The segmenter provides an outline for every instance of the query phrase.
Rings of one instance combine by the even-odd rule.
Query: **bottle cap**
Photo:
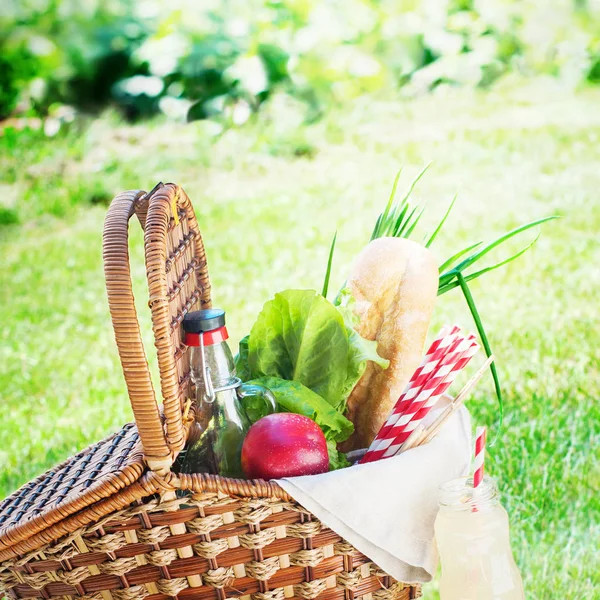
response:
[[[188,346],[200,346],[200,336],[202,336],[204,345],[208,346],[222,342],[228,339],[228,333],[225,324],[225,311],[221,309],[203,309],[205,310],[194,311],[186,314],[183,321],[183,327],[185,334],[185,344]]]
[[[203,333],[217,329],[225,326],[225,311],[221,309],[205,309],[187,313],[184,318],[183,323],[183,328],[186,333]]]

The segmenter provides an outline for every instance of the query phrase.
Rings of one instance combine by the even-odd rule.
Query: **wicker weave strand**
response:
[[[79,600],[102,600],[102,598],[103,598],[101,593],[96,593],[92,594],[86,594],[80,597]]]
[[[318,597],[326,588],[326,581],[322,579],[315,579],[315,580],[302,583],[294,586],[294,591],[297,596],[306,600],[312,600]]]
[[[245,568],[246,574],[260,581],[267,581],[273,577],[280,568],[279,557],[274,557],[259,561],[251,561],[245,564]]]
[[[349,572],[343,572],[337,575],[336,579],[337,583],[340,587],[352,589],[358,585],[362,579],[362,574],[360,568],[359,568]]]
[[[100,564],[99,567],[100,572],[110,575],[122,576],[137,567],[137,563],[134,557],[130,558],[122,558],[109,562]]]
[[[193,545],[194,552],[198,555],[204,558],[211,559],[226,551],[229,547],[226,539],[220,539],[212,541],[204,541]]]
[[[284,600],[285,596],[285,592],[283,588],[277,588],[267,592],[259,592],[252,595],[252,600]]]
[[[223,588],[229,585],[233,582],[234,578],[233,567],[224,568],[226,567],[221,567],[216,569],[207,571],[202,577],[204,583],[212,587],[219,588]]]
[[[286,529],[288,536],[293,537],[303,538],[303,539],[312,537],[320,533],[321,529],[321,524],[317,521],[311,521],[311,522],[288,525]]]
[[[134,587],[127,588],[120,590],[114,590],[111,592],[114,600],[143,600],[147,595],[148,597],[148,592],[144,586],[132,586]]]
[[[260,549],[272,543],[276,538],[276,533],[274,529],[267,529],[254,533],[242,534],[238,536],[239,542],[242,547],[249,549]]]
[[[159,580],[156,584],[158,591],[162,593],[169,596],[176,597],[179,592],[188,587],[188,584],[186,578],[176,578],[178,579],[165,580],[167,579]]]
[[[8,571],[0,572],[0,593],[4,593],[6,592],[15,586],[21,581],[17,574],[10,570]]]
[[[203,535],[207,535],[212,531],[223,525],[223,519],[221,515],[211,515],[207,517],[199,517],[187,522],[187,529],[191,532]]]
[[[407,587],[404,583],[396,582],[388,588],[383,588],[373,593],[374,600],[394,600],[398,595],[402,591]]]
[[[175,560],[177,560],[178,556],[176,549],[167,549],[165,550],[158,550],[144,555],[147,563],[154,566],[167,566]]]
[[[86,540],[86,544],[90,551],[101,552],[114,552],[127,545],[127,540],[122,532],[117,532],[117,533],[105,535],[98,539],[92,539]]]
[[[55,572],[56,577],[60,580],[69,585],[75,586],[79,584],[83,581],[90,576],[89,570],[85,567],[79,567],[69,571],[59,570]]]
[[[324,559],[324,553],[322,548],[315,548],[317,549],[306,550],[302,550],[289,555],[290,564],[303,567],[317,567]]]
[[[168,527],[156,527],[146,530],[142,529],[137,532],[137,536],[140,543],[156,545],[166,540],[170,536],[170,531]]]
[[[253,501],[252,503],[246,505],[233,513],[236,521],[250,525],[258,525],[262,521],[270,516],[272,511],[268,503],[263,502]]]
[[[355,551],[354,547],[350,544],[346,542],[341,542],[334,545],[334,551],[336,555],[351,555]]]

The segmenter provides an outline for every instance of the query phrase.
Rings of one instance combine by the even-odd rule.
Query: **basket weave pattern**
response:
[[[353,547],[300,506],[277,483],[228,479],[208,474],[176,475],[170,468],[184,446],[197,406],[191,401],[188,353],[181,339],[181,322],[188,311],[211,306],[210,287],[203,244],[191,203],[182,188],[169,184],[157,186],[150,194],[139,191],[123,193],[111,203],[104,230],[104,261],[111,318],[136,423],[73,457],[29,483],[0,503],[0,592],[16,598],[81,598],[97,600],[188,599],[297,600],[403,600],[420,596],[419,586],[398,583]],[[137,321],[129,271],[128,226],[134,213],[143,227],[150,308],[159,366],[162,407],[156,400]]]
[[[204,598],[208,600],[250,596],[255,600],[282,600],[288,598],[341,600],[347,597],[373,594],[373,600],[407,599],[413,597],[411,588],[395,582],[349,544],[294,503],[273,499],[237,499],[221,494],[203,493],[161,502],[158,498],[125,509],[104,518],[22,558],[11,561],[11,566],[0,575],[0,581],[18,597],[29,598],[72,596],[100,599],[130,600],[156,597]],[[183,559],[178,555],[178,549],[192,545],[194,556]],[[188,583],[190,573],[201,574],[201,585],[193,588]],[[174,523],[185,524],[185,533],[173,535],[171,527]]]

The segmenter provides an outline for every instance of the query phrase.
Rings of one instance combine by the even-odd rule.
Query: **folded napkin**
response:
[[[433,527],[438,505],[438,486],[448,480],[467,475],[470,465],[471,443],[471,426],[469,413],[464,405],[450,418],[431,442],[394,457],[323,474],[282,479],[277,482],[300,504],[398,581],[409,583],[429,582],[436,572],[438,559]],[[431,411],[428,421],[434,418],[439,409]]]

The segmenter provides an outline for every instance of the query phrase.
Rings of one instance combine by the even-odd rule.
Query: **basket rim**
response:
[[[178,475],[170,472],[161,475],[149,470],[140,458],[127,467],[126,471],[117,472],[91,486],[83,493],[40,512],[32,518],[27,518],[0,528],[0,562],[34,551],[51,542],[132,503],[157,494],[161,495],[178,490],[196,493],[217,493],[236,498],[275,498],[288,501],[294,499],[275,481],[234,479],[212,474],[199,473]],[[8,503],[15,498],[34,489],[39,484],[52,482],[52,477],[63,468],[113,438],[116,434],[112,434],[103,440],[88,447],[27,483],[5,498],[2,502]],[[136,425],[130,422],[122,429]]]

